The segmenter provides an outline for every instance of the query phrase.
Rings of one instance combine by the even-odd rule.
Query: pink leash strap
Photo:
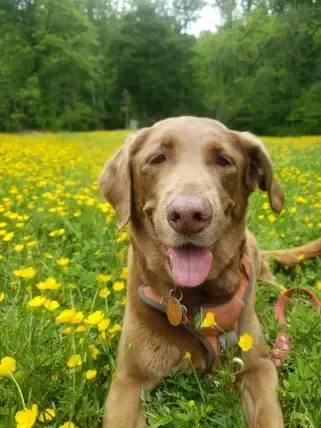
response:
[[[277,301],[274,309],[274,313],[279,323],[279,324],[283,326],[274,343],[272,350],[270,354],[270,358],[274,364],[278,367],[287,359],[290,350],[292,345],[290,340],[286,332],[287,324],[285,314],[285,306],[289,299],[293,296],[293,292],[298,290],[301,291],[311,299],[313,304],[316,311],[321,308],[321,303],[314,293],[309,290],[305,288],[299,289],[292,289],[288,289],[288,290],[281,295]]]

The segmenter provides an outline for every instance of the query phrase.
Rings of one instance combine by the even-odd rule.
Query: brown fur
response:
[[[258,138],[250,134],[232,131],[214,120],[189,117],[181,117],[158,122],[152,127],[138,131],[106,164],[100,178],[100,186],[106,198],[115,209],[118,222],[122,228],[129,221],[132,241],[129,251],[128,297],[119,349],[118,362],[115,378],[111,386],[105,410],[103,428],[141,428],[146,427],[140,401],[141,389],[153,389],[174,367],[184,363],[183,356],[190,351],[194,367],[204,367],[205,353],[199,342],[183,329],[172,327],[164,315],[146,306],[138,297],[138,286],[146,282],[165,298],[174,284],[169,263],[161,241],[168,245],[179,246],[188,242],[213,249],[214,257],[212,267],[206,280],[200,287],[183,288],[183,302],[191,313],[200,305],[220,300],[234,294],[238,289],[240,278],[240,262],[244,254],[248,255],[256,269],[259,277],[273,282],[273,277],[259,251],[255,239],[246,229],[246,210],[249,196],[257,186],[268,193],[271,206],[276,213],[282,210],[284,198],[283,192],[274,179],[271,162],[264,146]],[[244,309],[244,321],[241,329],[254,337],[254,347],[241,355],[245,365],[243,377],[242,400],[249,428],[283,428],[283,418],[276,392],[277,382],[276,368],[268,358],[268,351],[255,311],[255,287]],[[182,194],[196,195],[208,199],[214,210],[213,220],[204,232],[187,238],[173,230],[166,219],[166,207],[175,195]],[[233,165],[221,167],[217,163],[217,157],[223,153],[233,159]],[[166,162],[151,161],[160,154],[166,155]],[[130,352],[125,352],[126,344],[132,344]]]

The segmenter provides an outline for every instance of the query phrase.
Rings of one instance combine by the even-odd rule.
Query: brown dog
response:
[[[104,416],[103,428],[146,428],[140,401],[141,389],[153,389],[173,368],[183,362],[186,352],[190,353],[195,367],[203,367],[207,357],[206,350],[202,343],[184,328],[171,325],[165,314],[146,305],[139,296],[138,289],[142,283],[148,284],[157,294],[168,300],[169,292],[178,285],[183,297],[181,302],[192,315],[200,307],[233,299],[240,287],[244,254],[248,258],[258,277],[270,277],[266,263],[260,255],[254,238],[246,229],[246,213],[249,195],[258,187],[267,192],[272,210],[277,213],[283,210],[284,194],[274,178],[271,161],[262,142],[252,134],[232,131],[217,121],[192,117],[179,117],[158,122],[154,126],[140,130],[106,163],[100,178],[100,186],[105,197],[115,209],[119,226],[123,228],[129,221],[132,241],[129,253],[128,299],[120,344],[117,371],[109,393]],[[241,354],[244,365],[242,384],[242,399],[248,426],[260,428],[283,428],[283,416],[277,396],[277,371],[268,357],[268,350],[255,311],[255,287],[253,287],[244,307],[240,334],[247,333],[253,337],[253,348]],[[124,352],[127,344],[131,344],[131,352]]]

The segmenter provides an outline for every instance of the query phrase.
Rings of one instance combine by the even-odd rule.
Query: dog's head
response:
[[[267,192],[272,210],[277,213],[283,211],[284,195],[280,187],[273,177],[273,170],[271,161],[262,142],[256,137],[249,133],[231,131],[217,121],[192,117],[180,117],[161,121],[149,128],[144,128],[128,139],[123,147],[118,150],[106,163],[99,181],[100,187],[105,197],[115,209],[119,226],[123,227],[131,220],[134,230],[143,230],[145,238],[155,246],[164,254],[163,262],[169,275],[181,286],[198,286],[209,278],[213,262],[213,254],[218,243],[225,239],[237,239],[237,234],[245,230],[245,217],[248,197],[256,187]]]

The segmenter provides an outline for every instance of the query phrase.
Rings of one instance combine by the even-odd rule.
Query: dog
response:
[[[117,370],[108,395],[103,418],[103,428],[142,428],[147,426],[140,400],[141,390],[151,390],[176,367],[182,368],[191,362],[183,358],[188,354],[195,368],[210,369],[220,357],[224,335],[218,335],[214,318],[229,329],[231,341],[245,333],[254,339],[252,347],[241,355],[244,367],[241,374],[242,388],[242,401],[248,428],[284,428],[283,416],[276,390],[278,383],[276,368],[269,358],[269,350],[255,311],[255,277],[274,281],[266,260],[267,256],[282,259],[282,251],[261,254],[254,237],[246,228],[246,218],[249,196],[257,187],[267,193],[271,208],[276,213],[283,211],[284,193],[274,177],[272,163],[264,145],[259,138],[250,133],[230,130],[221,123],[211,119],[185,116],[163,120],[130,136],[125,143],[106,163],[99,179],[99,186],[105,198],[115,210],[119,228],[129,224],[131,239],[128,257],[128,278],[127,303],[119,348]],[[201,319],[204,335],[193,324],[200,310],[204,312]]]

